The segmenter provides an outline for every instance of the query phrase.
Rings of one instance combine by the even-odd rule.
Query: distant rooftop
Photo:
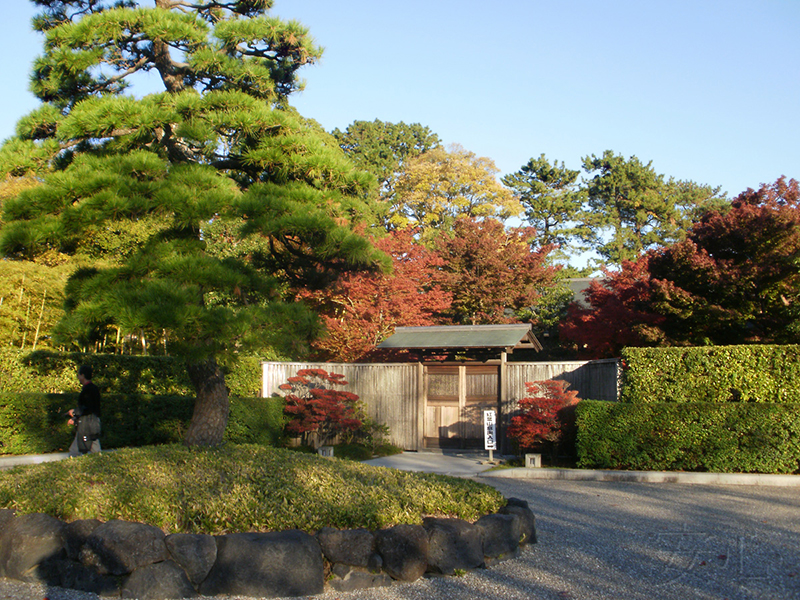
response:
[[[602,284],[604,277],[586,277],[584,278],[571,278],[567,280],[568,288],[573,292],[573,299],[572,301],[584,308],[588,308],[589,305],[585,298],[584,293],[590,286],[592,281],[598,280]]]

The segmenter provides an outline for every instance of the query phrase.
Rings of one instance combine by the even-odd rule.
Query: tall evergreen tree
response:
[[[169,352],[184,359],[198,396],[186,439],[188,445],[218,445],[222,440],[230,405],[221,364],[246,350],[284,341],[296,350],[304,346],[316,330],[314,316],[286,293],[289,288],[324,286],[344,270],[376,267],[387,262],[356,229],[370,226],[373,208],[366,200],[373,176],[357,171],[320,127],[303,119],[288,105],[287,96],[301,86],[296,70],[315,61],[321,55],[302,25],[268,16],[272,0],[158,0],[146,7],[133,0],[33,0],[42,9],[33,26],[45,35],[44,54],[35,62],[32,89],[44,104],[19,122],[16,135],[0,149],[0,175],[34,175],[44,183],[5,201],[0,253],[7,258],[27,258],[52,250],[69,253],[121,222],[155,218],[159,222],[133,252],[112,264],[101,264],[75,272],[67,287],[67,314],[55,332],[62,343],[82,346],[110,332],[164,332]],[[138,98],[124,92],[146,73],[155,74],[165,90]],[[256,237],[251,252],[220,252],[217,235],[231,236],[231,243]]]
[[[707,208],[717,208],[722,204],[719,189],[684,181],[668,180],[654,170],[651,163],[644,164],[635,155],[627,159],[608,150],[599,157],[592,155],[583,159],[584,170],[592,176],[587,182],[588,208],[582,215],[582,222],[589,233],[587,240],[607,264],[619,265],[626,260],[635,260],[646,250],[683,240],[692,221]]]
[[[527,222],[537,230],[537,244],[542,245],[557,244],[565,255],[570,254],[569,250],[579,251],[585,248],[569,247],[570,242],[586,237],[580,226],[576,221],[581,213],[586,196],[585,190],[581,189],[578,182],[579,171],[565,168],[563,161],[560,166],[556,160],[552,164],[543,153],[539,158],[532,158],[515,173],[504,176],[501,181],[506,186],[511,189],[524,209]]]
[[[381,199],[392,202],[396,180],[408,160],[440,145],[439,137],[428,128],[417,123],[408,125],[403,122],[396,123],[384,122],[377,119],[373,121],[355,121],[343,132],[337,128],[332,133],[348,156],[359,166],[375,175],[378,180]]]

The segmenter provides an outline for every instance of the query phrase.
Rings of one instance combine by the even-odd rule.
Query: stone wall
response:
[[[102,595],[149,600],[190,597],[196,595],[240,595],[262,597],[308,596],[330,589],[344,591],[390,585],[395,581],[412,582],[427,573],[448,575],[488,566],[518,555],[520,546],[536,542],[535,518],[525,501],[511,499],[498,513],[485,516],[472,523],[460,519],[426,518],[422,525],[399,525],[378,531],[322,529],[315,536],[298,530],[263,533],[240,533],[217,536],[190,534],[165,535],[162,530],[146,524],[118,521],[82,520],[66,523],[45,514],[16,515],[12,510],[0,510],[0,577],[92,592]]]

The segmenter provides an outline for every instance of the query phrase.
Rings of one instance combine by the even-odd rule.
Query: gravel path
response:
[[[526,548],[518,559],[460,577],[423,579],[415,583],[346,594],[328,593],[315,597],[319,600],[451,600],[455,599],[518,600],[783,600],[800,599],[800,496],[796,489],[772,487],[521,480],[481,478],[507,495],[526,499],[536,515],[539,544]],[[0,578],[0,600],[96,600],[96,595],[23,584]]]

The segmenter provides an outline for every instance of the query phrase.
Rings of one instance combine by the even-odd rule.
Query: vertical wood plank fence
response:
[[[417,405],[418,391],[418,369],[416,364],[378,364],[263,362],[263,383],[262,396],[283,395],[277,387],[300,370],[312,368],[323,369],[330,373],[343,374],[348,385],[340,388],[356,394],[365,405],[367,414],[371,419],[389,426],[391,443],[405,449],[417,449],[418,445]]]
[[[370,418],[389,427],[391,443],[407,450],[421,450],[424,407],[422,369],[415,363],[389,364],[307,363],[292,362],[263,362],[262,367],[263,375],[262,396],[282,395],[279,386],[301,369],[316,368],[343,375],[348,384],[344,389],[358,395]],[[618,360],[527,363],[506,362],[506,398],[499,399],[499,423],[503,432],[518,407],[518,401],[526,395],[525,382],[559,379],[569,381],[571,390],[577,390],[580,398],[615,401],[618,396]]]

